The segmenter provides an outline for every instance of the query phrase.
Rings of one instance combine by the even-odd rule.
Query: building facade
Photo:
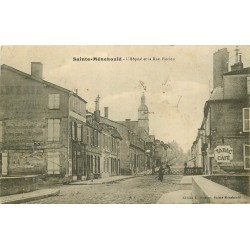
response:
[[[71,176],[80,178],[83,174],[84,169],[85,151],[86,111],[86,101],[80,97],[75,93],[44,80],[42,76],[42,63],[31,63],[31,74],[24,73],[6,65],[1,65],[0,106],[0,125],[1,143],[0,149],[3,175],[36,174],[43,174],[60,177]]]
[[[200,130],[201,132],[200,139],[201,143],[197,146],[202,154],[196,155],[196,161],[201,163],[203,165],[205,174],[213,174],[225,172],[240,173],[245,173],[250,170],[249,157],[250,141],[249,137],[250,127],[249,128],[250,120],[250,103],[249,99],[250,89],[250,68],[244,68],[238,48],[236,50],[236,59],[235,64],[231,66],[231,71],[225,73],[223,69],[221,78],[222,80],[220,84],[216,84],[209,99],[206,103],[204,109],[204,116]],[[224,56],[221,63],[221,64],[225,64]]]

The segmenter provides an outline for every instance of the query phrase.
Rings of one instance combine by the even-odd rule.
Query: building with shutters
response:
[[[31,74],[28,74],[6,65],[1,65],[0,104],[0,138],[1,174],[4,175],[44,174],[57,177],[71,176],[75,179],[81,179],[86,171],[84,166],[86,151],[85,153],[86,141],[86,101],[73,92],[47,81],[43,80],[43,64],[34,61],[31,65]]]
[[[192,147],[193,156],[197,166],[202,167],[205,174],[211,174],[227,172],[238,173],[246,173],[250,171],[250,67],[244,68],[243,65],[241,55],[236,47],[235,63],[231,67],[231,71],[228,72],[228,54],[227,49],[220,50],[214,54],[214,69],[217,68],[214,72],[214,87],[209,99],[205,104],[204,111],[204,116],[197,138]]]

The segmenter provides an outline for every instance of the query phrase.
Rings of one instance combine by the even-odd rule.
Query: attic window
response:
[[[60,97],[60,95],[58,94],[49,94],[49,99],[48,108],[51,109],[59,109]]]

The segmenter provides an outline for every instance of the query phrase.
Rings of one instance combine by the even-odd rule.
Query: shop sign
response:
[[[227,163],[233,160],[233,148],[229,146],[224,145],[222,146],[217,146],[214,150],[214,157],[217,162],[220,162]]]

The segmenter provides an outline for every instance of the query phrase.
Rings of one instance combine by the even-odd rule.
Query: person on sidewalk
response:
[[[162,166],[162,164],[159,169],[159,173],[158,177],[160,178],[158,178],[162,183],[163,180],[164,170]]]

